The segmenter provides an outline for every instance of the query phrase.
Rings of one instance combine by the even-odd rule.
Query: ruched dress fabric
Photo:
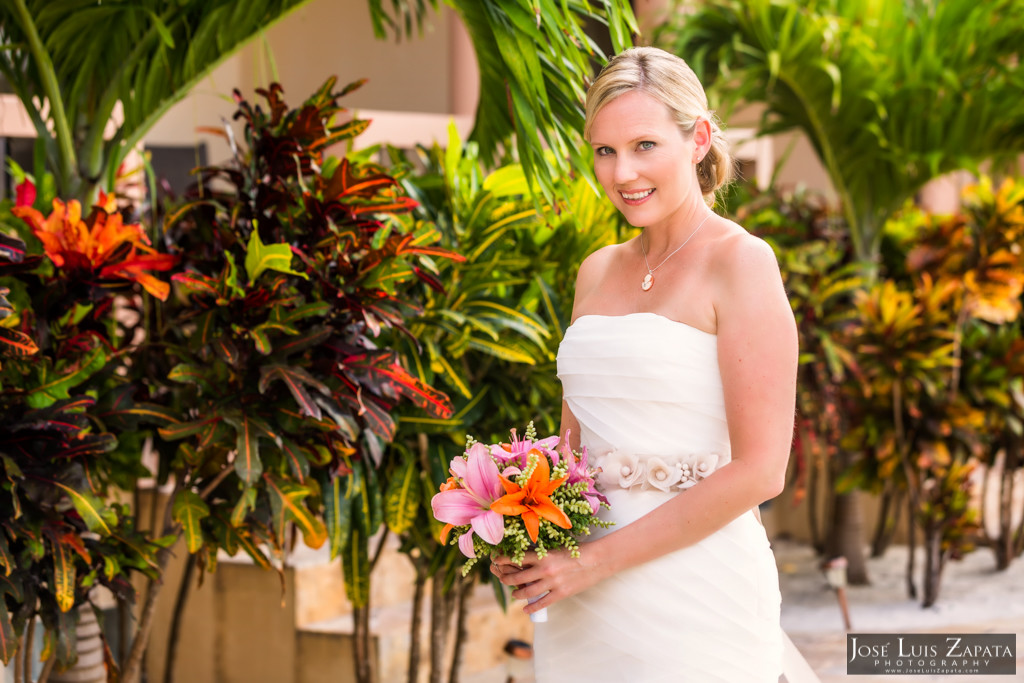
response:
[[[535,670],[537,683],[777,682],[782,671],[782,632],[780,626],[780,595],[776,564],[764,529],[751,511],[700,542],[625,571],[548,608],[548,622],[534,625]],[[623,527],[677,495],[688,495],[685,486],[697,486],[730,460],[730,448],[715,335],[650,312],[621,316],[582,315],[567,331],[558,352],[557,366],[566,402],[580,424],[580,442],[588,448],[593,466],[610,466],[600,476],[611,507],[600,515],[616,525],[607,530],[597,529],[587,542]],[[685,477],[664,491],[650,483],[653,472],[702,461],[715,467],[685,484]]]

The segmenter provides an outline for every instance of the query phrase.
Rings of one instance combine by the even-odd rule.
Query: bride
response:
[[[779,623],[780,597],[775,561],[756,507],[782,492],[793,432],[798,348],[796,327],[771,246],[709,209],[716,191],[730,177],[731,159],[700,82],[683,60],[655,48],[633,48],[613,57],[588,91],[584,135],[593,148],[596,175],[605,193],[633,226],[644,228],[637,238],[596,251],[579,267],[572,320],[558,352],[558,375],[563,385],[562,434],[588,448],[611,506],[603,515],[615,525],[592,535],[576,560],[563,551],[526,559],[521,568],[500,557],[491,567],[519,600],[540,598],[525,608],[530,614],[547,607],[549,619],[535,627],[535,673],[539,683],[649,681],[777,681],[782,671],[783,636]]]

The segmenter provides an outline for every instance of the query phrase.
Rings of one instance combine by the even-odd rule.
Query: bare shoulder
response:
[[[621,257],[621,250],[625,244],[611,244],[598,249],[585,258],[578,270],[576,286],[578,299],[581,290],[586,291],[597,286],[604,278],[606,274],[614,269],[616,263]]]
[[[730,222],[731,229],[723,232],[721,237],[714,244],[710,262],[712,275],[714,308],[719,330],[730,330],[733,323],[749,327],[752,318],[768,318],[788,326],[792,318],[792,310],[789,305],[776,255],[771,245],[764,240],[751,234],[741,227]]]
[[[764,278],[777,279],[781,277],[776,255],[771,245],[764,240],[748,232],[740,226],[730,221],[731,228],[715,243],[712,255],[714,271],[728,281],[741,280],[735,284],[740,284],[744,281]]]
[[[728,224],[713,243],[709,253],[710,257],[708,262],[710,281],[713,285],[713,298],[719,303],[736,296],[749,296],[753,294],[764,294],[768,288],[780,293],[783,289],[782,280],[777,257],[771,245],[733,222],[722,220]]]
[[[572,319],[574,320],[581,315],[589,313],[608,313],[607,298],[603,293],[608,290],[609,282],[614,280],[617,273],[621,271],[620,265],[628,249],[627,243],[608,245],[597,250],[585,258],[579,269],[576,280]]]

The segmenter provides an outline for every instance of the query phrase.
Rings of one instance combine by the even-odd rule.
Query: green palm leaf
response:
[[[606,56],[585,28],[588,24],[607,27],[614,52],[629,47],[638,28],[628,0],[447,0],[467,27],[480,68],[480,99],[470,140],[479,143],[482,160],[494,164],[504,150],[514,147],[527,177],[548,199],[568,196],[565,180],[580,174],[591,178],[589,148],[581,142],[585,88],[592,70],[606,61]],[[408,34],[413,23],[419,26],[428,9],[425,0],[391,0],[389,11],[382,0],[369,0],[377,36],[382,36],[387,25],[400,34],[400,23]],[[430,7],[436,7],[436,0],[429,0]]]
[[[45,143],[50,164],[56,169],[58,194],[88,198],[97,183],[111,187],[114,175],[125,155],[172,105],[185,95],[191,87],[251,37],[308,0],[251,0],[242,4],[231,0],[180,0],[171,4],[160,0],[114,0],[98,3],[93,0],[11,0],[0,5],[0,36],[9,49],[0,51],[0,69],[32,116],[38,135]],[[103,131],[119,101],[123,108],[124,121],[112,138],[104,141]],[[45,120],[32,103],[34,97],[51,104]]]
[[[1024,19],[1024,2],[1013,0],[986,2],[878,2],[874,0],[751,0],[747,2],[709,0],[695,13],[673,21],[658,34],[658,43],[686,59],[709,88],[713,108],[728,107],[740,102],[765,104],[761,133],[799,129],[808,137],[841,199],[858,257],[876,255],[885,220],[930,179],[953,170],[972,167],[987,159],[1015,158],[1024,144],[1024,71],[1021,67],[1019,26]]]

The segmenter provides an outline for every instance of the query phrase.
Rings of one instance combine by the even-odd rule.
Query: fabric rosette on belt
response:
[[[656,456],[645,456],[619,451],[612,451],[602,458],[599,463],[601,470],[597,481],[606,488],[620,487],[624,489],[639,488],[643,490],[657,489],[665,492],[688,489],[714,472],[723,458],[719,453],[702,453],[660,457]]]

